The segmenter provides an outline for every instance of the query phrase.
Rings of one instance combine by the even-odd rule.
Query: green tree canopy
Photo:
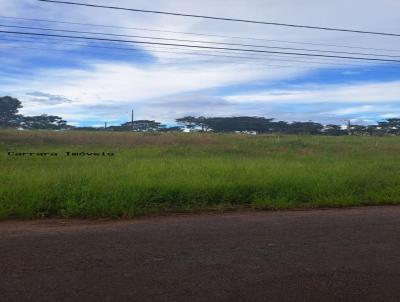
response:
[[[309,121],[311,122],[294,122],[290,124],[289,125],[288,129],[286,132],[289,134],[307,134],[311,135],[320,134],[323,128],[323,125],[316,123]]]
[[[399,135],[400,133],[400,118],[390,118],[392,119],[388,119],[382,122],[379,122],[378,125],[382,131],[383,132],[386,134]]]
[[[40,130],[38,129],[59,130],[67,129],[70,127],[66,124],[68,123],[60,117],[56,116],[43,114],[44,115],[36,116],[23,116],[21,126],[25,129],[35,129]]]
[[[190,130],[192,130],[197,127],[199,126],[199,120],[197,117],[189,116],[184,116],[186,117],[176,119],[176,123],[177,121],[178,125],[180,125]]]
[[[333,124],[329,124],[324,127],[323,132],[326,135],[332,136],[336,136],[347,135],[347,131],[343,129],[342,130],[342,126]]]
[[[263,133],[271,131],[272,125],[272,119],[267,119],[263,117],[255,117],[242,116],[238,117],[223,117],[209,118],[204,121],[207,127],[217,132],[252,132]]]
[[[125,123],[118,127],[113,127],[114,129],[115,130],[133,131],[140,132],[150,132],[159,131],[165,128],[165,125],[162,124],[153,120],[137,120],[137,121]]]
[[[10,97],[11,96],[7,96],[3,97],[0,97],[0,128],[15,128],[19,126],[21,119],[21,115],[18,115],[18,110],[22,107],[21,103],[18,99]]]

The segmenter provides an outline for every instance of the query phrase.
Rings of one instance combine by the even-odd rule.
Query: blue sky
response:
[[[351,61],[342,59],[302,58],[292,56],[256,54],[148,46],[123,43],[113,43],[68,39],[22,36],[0,33],[0,95],[13,95],[23,102],[22,114],[33,115],[44,113],[60,115],[75,125],[119,124],[128,120],[132,108],[137,119],[154,119],[168,123],[185,115],[225,116],[240,115],[256,115],[291,121],[313,120],[325,123],[343,123],[347,119],[362,123],[371,123],[386,118],[400,116],[400,64]],[[0,25],[37,27],[64,30],[72,30],[219,42],[253,44],[259,46],[290,47],[349,52],[381,54],[400,57],[400,38],[297,29],[145,14],[58,5],[30,0],[0,0]],[[250,19],[387,32],[396,32],[400,26],[400,2],[396,0],[346,0],[329,1],[307,0],[296,3],[291,0],[216,1],[206,0],[166,1],[88,0],[80,2]],[[13,18],[41,19],[102,25],[98,26],[51,22],[27,21]],[[32,32],[32,30],[0,27],[4,30]],[[203,36],[195,34],[218,35]]]

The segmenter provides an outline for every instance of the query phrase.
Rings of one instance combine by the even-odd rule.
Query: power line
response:
[[[269,57],[241,56],[219,55],[205,53],[189,52],[161,50],[155,46],[145,46],[150,48],[151,51],[158,53],[168,53],[184,55],[203,56],[215,57],[222,58],[231,58],[240,59],[255,60],[268,61],[272,59]],[[273,61],[284,62],[289,62],[302,63],[324,65],[336,65],[349,66],[349,64],[345,64],[336,62],[322,61],[304,61],[300,60],[280,59],[272,58]],[[62,52],[77,51],[83,52],[79,49],[54,49],[35,47],[27,46],[29,47],[24,46],[23,49],[42,50],[57,51]],[[129,48],[119,48],[103,46],[93,46],[81,44],[70,44],[64,43],[62,44],[76,46],[81,46],[97,48],[102,48],[120,50],[134,50]],[[305,67],[307,66],[270,65],[269,63],[268,66],[281,67]],[[14,48],[18,48],[18,46],[12,45],[5,45],[3,48]],[[118,53],[118,55],[133,55],[124,51],[123,53]],[[7,41],[16,42],[20,42],[17,40],[5,40]],[[147,55],[135,54],[135,56],[145,56]],[[43,41],[38,41],[43,43]],[[0,46],[0,50],[2,49]],[[148,50],[147,48],[144,49]],[[24,40],[21,41],[24,42]],[[259,63],[256,64],[259,65]]]
[[[207,56],[208,56],[224,58],[236,58],[238,57],[226,56],[213,55],[201,54],[191,53],[179,52],[175,52],[158,50],[154,50],[154,52],[167,53],[171,53],[185,55]],[[281,67],[285,68],[306,67],[306,66],[283,65],[279,65],[267,63],[261,64],[257,62],[252,62],[250,63],[255,63],[260,66]],[[36,47],[24,47],[24,49],[40,50],[55,51],[63,52],[67,51],[71,51],[75,52],[80,50],[73,50],[69,49],[65,50],[57,49],[52,49]],[[18,48],[15,46],[4,46],[7,48]],[[123,54],[118,54],[121,55],[128,56],[131,54],[125,53],[121,53]],[[135,56],[144,56],[146,55],[137,54]],[[170,59],[174,59],[174,57],[166,57]],[[1,51],[2,47],[0,47]]]
[[[135,50],[139,50],[134,48],[121,47],[109,46],[104,46],[104,44],[91,44],[94,43],[102,43],[97,41],[83,42],[72,39],[67,39],[57,38],[58,41],[62,41],[66,45],[81,46],[90,47],[90,48],[94,47],[110,49]],[[2,37],[2,40],[8,41],[12,41],[19,42],[17,41],[40,43],[52,43],[52,37],[31,37],[27,36],[21,37],[14,37],[12,36],[7,39]],[[287,60],[287,58],[297,58],[297,56],[284,55],[280,54],[273,54],[247,53],[253,58],[272,58],[270,57],[279,58],[275,60],[282,61],[295,62],[295,60]],[[319,58],[308,57],[302,59],[308,61],[301,61],[313,63],[314,62],[324,64],[332,63],[342,65],[349,66],[349,63],[343,64],[337,62],[349,62],[345,59],[336,59],[324,58]],[[235,51],[211,50],[207,49],[203,51],[207,53],[235,54],[241,54],[241,52]],[[145,46],[148,47],[160,49],[175,50],[181,50],[177,48],[169,46]],[[118,45],[117,42],[104,42],[108,45]],[[377,64],[374,62],[370,62],[364,61],[363,64]],[[280,58],[284,58],[286,60],[278,59]]]
[[[287,50],[304,51],[326,53],[330,53],[352,55],[372,56],[381,57],[387,57],[400,58],[400,56],[390,55],[377,54],[373,53],[357,53],[353,52],[333,51],[328,50],[306,49],[302,48],[282,47],[275,46],[257,45],[251,44],[229,43],[224,42],[204,41],[186,39],[166,38],[149,36],[131,35],[109,33],[105,33],[86,31],[69,30],[61,29],[56,29],[37,27],[22,26],[12,25],[8,25],[0,24],[0,27],[25,29],[47,31],[74,33],[111,36],[136,38],[145,39],[155,40],[172,41],[184,42],[199,43],[207,44],[224,45],[235,46],[248,47],[261,48],[276,49]]]
[[[343,48],[356,49],[371,50],[393,52],[399,52],[400,50],[395,49],[377,48],[354,46],[334,44],[316,43],[295,41],[281,40],[260,38],[250,37],[237,36],[219,35],[213,34],[197,33],[177,31],[143,28],[139,27],[130,27],[110,25],[101,24],[85,23],[64,21],[60,21],[44,19],[27,18],[17,17],[4,16],[0,16],[0,18],[5,19],[40,22],[44,22],[60,24],[66,24],[84,26],[88,26],[108,28],[124,29],[154,32],[168,33],[188,35],[212,37],[244,40],[248,40],[270,42],[282,43],[297,44],[319,46]]]
[[[257,54],[251,53],[251,57],[235,56],[222,56],[225,57],[233,58],[264,59],[271,59],[271,55],[274,61],[291,62],[296,62],[316,64],[333,64],[338,65],[349,66],[349,64],[341,63],[343,59],[338,62],[338,58],[334,61],[316,61],[315,58],[307,57],[307,61],[301,60],[303,61],[288,59],[286,58],[295,57],[297,56],[291,56],[276,54]],[[99,45],[92,45],[72,40],[60,39],[64,45],[81,46],[92,48],[100,48],[122,50],[127,50],[134,51],[138,49],[127,48],[125,47],[118,47]],[[3,38],[2,40],[16,42],[20,41],[24,42],[45,43],[50,41],[48,40],[39,40],[41,39],[45,39],[45,37],[23,37],[24,39],[20,37],[13,37],[12,36],[13,40]],[[214,54],[210,54],[209,50],[205,50],[207,54],[193,53],[193,52],[185,54],[196,54],[208,56],[215,56],[214,53],[219,53],[224,54],[228,53],[237,54],[237,52],[230,52],[214,50],[211,52]],[[177,52],[177,50],[182,50],[173,47],[163,46],[143,46],[145,47],[159,49],[176,50],[172,53],[180,54],[185,52]],[[363,64],[373,64],[376,62],[363,62]],[[324,58],[317,58],[320,60],[328,60],[330,59]],[[145,48],[143,49],[149,50]]]
[[[346,32],[364,34],[390,36],[400,37],[400,34],[394,33],[390,33],[349,29],[336,28],[305,25],[290,24],[284,23],[251,20],[222,17],[207,16],[203,15],[187,14],[175,12],[171,12],[130,8],[119,7],[85,3],[80,3],[67,1],[49,0],[38,0],[38,1],[51,3],[73,5],[89,7],[110,9],[119,10],[147,13],[156,14],[169,15],[183,17],[187,17],[216,20],[223,21],[240,22],[247,23],[268,25],[281,26],[295,28],[299,28],[321,30],[331,31]]]
[[[371,58],[359,57],[341,56],[333,55],[315,54],[292,52],[273,51],[261,50],[250,49],[236,48],[220,47],[206,46],[194,45],[171,43],[164,43],[156,42],[140,41],[124,40],[104,38],[85,37],[81,36],[59,35],[54,34],[34,33],[14,31],[7,31],[1,30],[0,33],[22,35],[28,35],[39,36],[67,38],[86,40],[105,41],[126,43],[139,44],[156,45],[160,45],[180,47],[188,48],[209,49],[223,50],[248,52],[255,53],[260,53],[279,54],[299,56],[313,57],[334,58],[354,60],[372,61],[381,62],[385,62],[400,63],[400,60],[387,59]]]
[[[205,56],[223,58],[248,59],[249,60],[259,60],[268,61],[269,57],[239,56],[219,55],[204,53],[175,51],[161,50],[155,46],[145,46],[151,49],[144,48],[147,50],[158,53],[168,53],[184,55]],[[273,58],[272,61],[287,62],[292,62],[312,64],[318,64],[333,65],[331,64],[348,66],[348,64],[335,63],[331,62],[321,61],[314,61],[286,60],[278,59]],[[35,47],[27,46],[29,47],[24,46],[23,49],[44,50],[64,52],[73,51],[83,51],[78,49],[54,49]],[[68,45],[72,45],[99,48],[103,48],[121,50],[133,50],[128,48],[118,48],[103,46],[92,46],[81,44],[65,44]],[[6,45],[2,47],[5,48],[20,48],[15,45]],[[294,67],[296,66],[270,65],[268,66],[285,67]],[[133,55],[126,52],[118,53],[118,55]],[[142,54],[135,54],[135,56],[146,56],[148,55]],[[20,42],[12,39],[11,42],[15,41]],[[3,49],[0,46],[0,50]],[[5,41],[10,41],[9,39]]]

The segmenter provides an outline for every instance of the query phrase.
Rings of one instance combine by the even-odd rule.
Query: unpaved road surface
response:
[[[0,222],[0,301],[161,301],[185,302],[208,301],[261,301],[265,302],[284,301],[326,302],[331,301],[400,301],[400,206],[333,210],[234,213],[219,215],[191,215],[149,218],[127,221],[103,221],[51,220],[16,222],[12,221]]]

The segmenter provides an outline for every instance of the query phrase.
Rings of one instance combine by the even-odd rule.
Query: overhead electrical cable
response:
[[[345,32],[361,34],[377,35],[388,36],[400,37],[400,33],[391,33],[371,31],[351,29],[338,28],[318,26],[304,25],[293,24],[273,22],[251,20],[234,18],[222,17],[208,16],[204,15],[188,14],[177,12],[172,12],[131,8],[120,7],[86,3],[80,3],[69,1],[47,0],[39,0],[37,1],[59,4],[82,6],[88,7],[110,9],[154,14],[170,15],[174,16],[207,19],[223,21],[237,22],[257,24],[270,25],[288,27],[330,31]]]
[[[110,25],[100,24],[86,23],[63,21],[52,20],[44,19],[28,18],[16,17],[4,16],[0,16],[1,19],[12,20],[32,21],[37,22],[43,22],[61,24],[98,27],[107,28],[124,29],[142,31],[168,33],[188,35],[212,37],[228,39],[232,39],[249,40],[269,42],[280,43],[298,44],[307,45],[320,46],[342,48],[356,49],[371,50],[391,52],[399,52],[400,50],[396,49],[378,48],[365,47],[335,44],[316,43],[310,42],[292,41],[261,38],[238,36],[221,35],[201,33],[197,33],[177,31],[144,28],[142,27],[131,27]]]
[[[225,56],[208,54],[188,52],[180,52],[157,50],[152,50],[153,52],[158,53],[170,53],[183,55],[198,56],[208,56],[221,58],[226,59],[230,59],[230,61],[215,61],[208,60],[196,61],[196,63],[201,62],[211,63],[209,62],[218,63],[232,63],[231,58],[239,58],[235,56]],[[242,62],[234,62],[234,65],[238,65],[243,64],[249,65],[250,64],[258,66],[276,67],[283,68],[308,68],[310,65],[292,65],[294,64],[286,65],[279,65],[274,63],[270,63],[269,61],[264,59],[265,62],[244,61]],[[34,47],[24,47],[24,49],[64,52],[66,51],[78,52],[81,50],[75,49],[68,49],[64,50],[60,49],[54,49]],[[343,65],[350,66],[347,64],[341,64],[325,62],[319,63],[319,65],[331,66],[332,65]],[[394,73],[398,74],[398,70],[384,70],[379,73],[389,74],[393,74]],[[376,72],[376,70],[364,68],[363,67],[362,72]],[[318,62],[300,61],[295,61],[293,62],[306,63],[316,63]],[[161,57],[167,59],[177,59],[177,57]],[[21,49],[17,46],[5,46],[8,48],[16,48]],[[119,55],[129,56],[132,54],[124,53]],[[140,54],[137,56],[141,57],[146,56],[146,54]],[[252,60],[255,58],[251,57],[252,58],[248,58]],[[282,61],[286,62],[286,60],[277,60]],[[0,52],[2,48],[0,45]],[[291,63],[291,60],[287,61]]]
[[[340,58],[342,59],[357,60],[370,61],[385,62],[400,63],[400,60],[389,59],[375,58],[358,57],[350,56],[344,56],[321,54],[300,53],[296,52],[288,52],[276,51],[236,48],[205,46],[184,44],[172,43],[166,43],[154,42],[142,41],[124,40],[95,37],[74,36],[68,35],[49,34],[39,33],[0,30],[0,33],[8,34],[21,35],[41,36],[52,37],[68,38],[84,40],[103,41],[117,42],[126,43],[138,44],[157,45],[174,46],[178,47],[204,49],[227,50],[248,52],[257,53],[281,54],[308,57]]]
[[[218,55],[210,53],[187,52],[179,51],[173,48],[168,48],[157,46],[145,46],[144,50],[150,51],[158,53],[168,53],[189,55],[200,56],[206,56],[226,58],[244,59],[251,60],[267,61],[288,62],[302,63],[324,65],[339,65],[348,66],[350,65],[334,61],[313,61],[301,60],[285,59],[267,56],[245,56],[223,55]],[[113,47],[103,46],[97,46],[81,44],[70,44],[64,42],[56,45],[81,46],[92,48],[102,48],[115,50],[122,51],[130,50],[131,51],[136,51],[136,53],[122,53],[128,55],[138,55],[139,50],[128,48]],[[49,50],[64,51],[79,51],[79,49],[55,49],[45,48]],[[0,40],[14,42],[20,42],[21,40],[13,40],[1,39]],[[41,49],[46,50],[43,48],[36,48],[28,47],[24,46],[23,49]],[[4,45],[3,49],[4,47],[19,47],[14,45]],[[40,43],[44,44],[44,41],[35,41],[35,43]],[[33,40],[23,40],[21,42],[30,42]],[[162,50],[158,50],[161,48]]]
[[[290,58],[297,58],[297,56],[293,56],[277,54],[247,53],[248,57],[245,58],[264,59],[270,59],[275,61],[290,62],[301,62],[323,64],[331,64],[348,66],[352,64],[341,62],[350,62],[346,59],[316,58],[310,57],[302,58],[302,61],[294,60]],[[129,48],[125,47],[106,46],[103,44],[91,44],[94,43],[100,43],[96,41],[90,41],[90,43],[66,39],[57,38],[57,45],[63,45],[80,46],[92,48],[98,48],[122,50],[139,51],[142,49]],[[18,41],[34,43],[43,43],[47,44],[53,42],[50,36],[50,40],[46,37],[38,37],[20,36],[16,37],[12,36],[13,37],[0,38],[0,40],[18,42]],[[183,49],[177,49],[176,47],[166,46],[149,46],[141,45],[146,51],[148,48],[173,50],[177,53],[180,53],[176,50],[183,51]],[[203,53],[233,54],[237,54],[241,55],[241,52],[226,51],[218,50],[211,50],[205,49]],[[371,62],[363,61],[362,64],[376,64],[376,62]],[[243,58],[243,56],[228,56],[234,58]],[[107,45],[116,45],[106,41]],[[62,40],[62,44],[58,42]],[[390,64],[388,63],[380,63],[383,64]]]
[[[268,62],[264,62],[260,64],[259,62],[246,62],[246,61],[242,64],[247,64],[251,63],[256,65],[259,66],[280,67],[287,68],[304,68],[309,66],[303,65],[282,65],[272,64]],[[49,51],[49,49],[36,47],[25,47],[24,49],[38,50]],[[51,49],[51,51],[56,51],[60,52],[69,51],[75,52],[80,50],[73,49],[75,50],[68,49],[68,50],[55,49]],[[230,56],[208,55],[204,55],[207,56],[220,57],[225,59],[229,59],[232,57]],[[162,51],[160,50],[154,50],[154,52],[159,53],[157,52],[164,53],[174,53],[176,54],[177,52]],[[197,55],[199,54],[189,53],[180,53],[178,54],[187,55]],[[131,54],[125,53],[121,54],[118,55],[121,55],[128,56]],[[17,48],[17,46],[6,46],[9,48]],[[166,57],[164,58],[170,59],[174,59],[177,57]],[[144,54],[139,54],[138,57],[142,57],[146,55]],[[203,53],[198,55],[203,56]],[[238,62],[235,62],[236,65],[238,65]],[[209,60],[205,61],[209,63]],[[233,61],[229,61],[230,64]],[[0,47],[1,51],[2,47]]]
[[[149,36],[133,35],[120,34],[110,33],[106,33],[87,31],[68,30],[62,29],[57,29],[25,26],[9,25],[0,24],[0,27],[13,28],[27,29],[31,30],[52,31],[58,32],[77,33],[82,34],[101,35],[108,36],[125,37],[145,39],[155,40],[172,41],[185,42],[198,43],[220,45],[222,45],[248,47],[260,48],[277,49],[285,50],[304,51],[326,53],[330,53],[352,55],[370,56],[383,57],[387,57],[400,58],[400,55],[388,55],[372,53],[362,53],[348,52],[338,51],[324,50],[310,49],[300,48],[284,47],[261,45],[247,44],[222,42],[206,41],[183,39],[169,38]]]

